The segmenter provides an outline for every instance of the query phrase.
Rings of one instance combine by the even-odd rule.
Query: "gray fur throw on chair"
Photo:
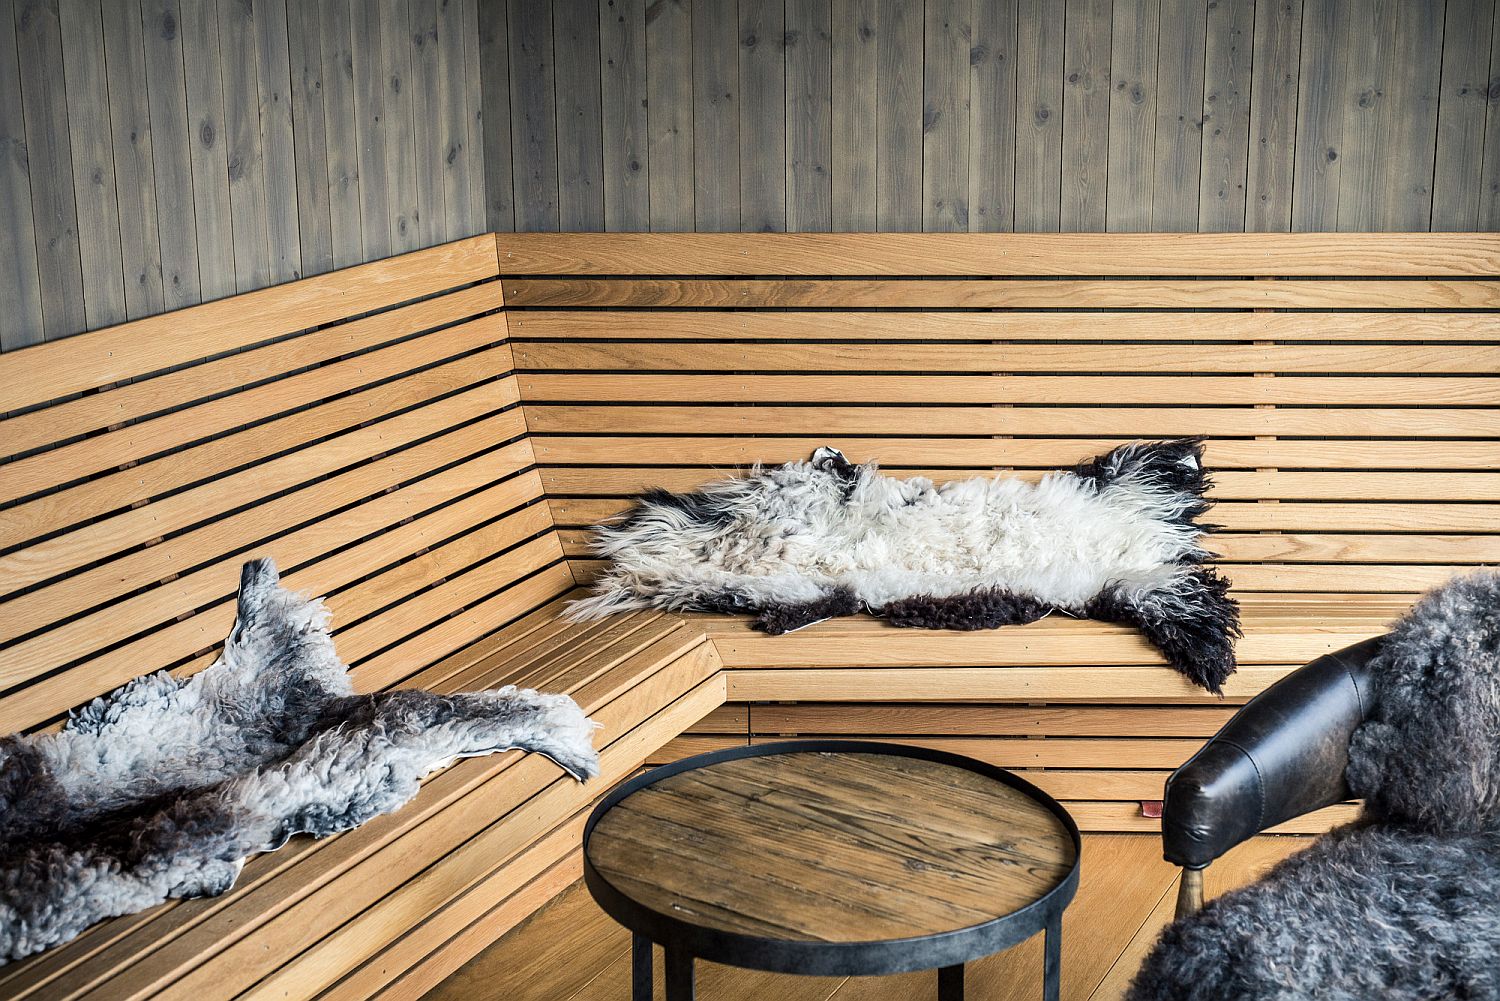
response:
[[[1374,713],[1353,735],[1346,774],[1351,789],[1366,802],[1362,817],[1285,860],[1257,883],[1226,894],[1168,927],[1132,984],[1129,1001],[1327,1001],[1500,999],[1500,573],[1484,572],[1453,581],[1426,597],[1392,630],[1375,660]]]
[[[599,760],[592,746],[593,725],[570,698],[510,688],[445,696],[415,689],[357,696],[329,635],[329,616],[322,603],[282,589],[271,560],[246,563],[239,591],[237,621],[216,663],[185,681],[162,671],[136,680],[79,710],[59,733],[0,738],[0,964],[69,940],[99,920],[144,909],[170,898],[217,895],[232,887],[248,854],[276,849],[298,832],[325,837],[396,809],[415,795],[422,776],[459,758],[518,748],[544,753],[579,780],[596,775]]]
[[[708,485],[693,493],[650,492],[619,522],[595,528],[594,551],[611,562],[592,596],[571,606],[577,619],[644,607],[758,613],[760,627],[775,635],[821,619],[869,610],[899,626],[976,630],[1032,621],[1053,611],[1134,626],[1191,680],[1216,693],[1235,667],[1234,642],[1239,633],[1238,609],[1223,578],[1207,567],[1199,517],[1209,506],[1200,439],[1127,444],[1071,470],[1050,473],[1035,483],[1016,477],[975,477],[937,485],[925,478],[900,479],[881,475],[874,463],[853,465],[835,448],[819,448],[808,462],[794,462]]]

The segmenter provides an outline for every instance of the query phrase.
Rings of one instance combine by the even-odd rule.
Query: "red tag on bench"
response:
[[[1142,817],[1152,819],[1160,819],[1163,811],[1163,802],[1159,800],[1140,801],[1140,809]]]

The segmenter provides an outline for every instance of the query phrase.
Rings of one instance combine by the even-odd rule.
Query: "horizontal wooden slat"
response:
[[[960,701],[1110,702],[1156,704],[1216,704],[1245,702],[1299,665],[1244,665],[1226,681],[1222,700],[1161,666],[1067,667],[950,667],[904,668],[895,667],[735,669],[727,673],[727,698],[732,701],[791,699],[802,701],[847,701],[851,700],[948,702]]]
[[[430,399],[494,380],[495,369],[505,356],[483,351],[374,388],[364,390],[235,432],[231,435],[91,479],[81,484],[0,510],[0,549],[98,517],[267,458],[278,453],[377,420]],[[507,406],[519,400],[513,377],[493,382],[498,406]]]
[[[749,706],[726,705],[725,710],[740,708],[748,711],[750,728],[758,735],[836,736],[893,734],[898,735],[1199,737],[1213,736],[1236,711],[1231,707],[1162,707],[979,705],[967,704],[759,703]],[[703,732],[702,726],[694,726],[694,732]]]
[[[1401,404],[1468,407],[1500,405],[1500,378],[1456,376],[1434,377],[1283,376],[1268,379],[1245,376],[1041,376],[817,375],[706,375],[544,374],[520,374],[522,398],[528,401],[706,403],[742,402],[1000,404],[1162,404],[1221,405],[1272,404],[1320,406]]]
[[[109,691],[139,674],[144,654],[146,663],[168,662],[192,651],[195,643],[204,652],[172,669],[175,675],[187,676],[210,665],[232,621],[233,603],[226,602],[201,614],[158,630],[7,695],[0,702],[0,719],[11,730],[33,727],[67,709]],[[492,593],[481,612],[489,629],[505,623],[572,584],[570,578],[546,571],[556,558],[555,543],[545,536],[492,558],[465,580],[464,586]],[[381,660],[385,653],[356,665],[352,673],[357,686],[372,690],[393,685],[455,649],[442,643],[452,631],[449,624],[461,621],[461,615],[443,622],[443,616],[460,610],[445,604],[462,587],[425,593],[412,615],[425,612],[421,627],[437,618],[441,624],[396,644],[401,653]],[[352,655],[404,638],[393,630],[399,620],[393,615],[389,621],[380,617],[356,639],[340,646],[340,653]],[[288,577],[289,586],[317,592],[306,584],[340,572],[342,562],[326,566],[318,565]],[[527,596],[519,599],[507,590],[517,581],[532,574],[546,578],[539,589],[525,588]],[[468,633],[467,640],[486,631],[482,629]],[[374,608],[354,609],[365,614]]]
[[[261,544],[257,554],[272,557],[287,572],[342,547],[337,557],[317,564],[313,573],[288,576],[321,595],[384,566],[383,560],[397,560],[534,499],[540,483],[534,473],[511,476],[525,465],[524,446],[511,446],[478,458]],[[236,560],[186,573],[145,592],[105,604],[92,612],[14,644],[6,649],[6,670],[11,677],[33,677],[156,627],[153,631],[112,656],[122,664],[164,666],[218,641],[233,619],[232,594],[238,578]],[[481,491],[432,515],[431,510],[458,495]],[[377,542],[350,543],[380,533]]]
[[[501,274],[940,275],[1489,275],[1500,274],[1500,240],[1490,234],[1367,233],[937,234],[710,234],[580,234],[500,233],[497,238]]]
[[[506,336],[503,317],[489,317],[260,386],[175,413],[165,414],[24,458],[0,468],[6,473],[0,480],[0,503],[147,457],[227,431],[252,425],[285,412],[495,344],[487,361],[498,376],[510,368],[510,348],[500,343]]]
[[[0,412],[18,409],[258,343],[272,338],[495,276],[496,266],[492,238],[481,236],[249,293],[91,333],[83,339],[43,344],[5,355],[0,361]]]
[[[55,406],[23,414],[0,423],[0,454],[10,454],[50,444],[182,405],[236,388],[286,376],[292,372],[356,354],[422,330],[452,324],[499,306],[495,285],[484,285],[456,292],[225,357],[185,369],[78,397]],[[495,318],[503,337],[504,317]]]
[[[1238,592],[1259,591],[1298,594],[1309,591],[1365,592],[1408,595],[1440,586],[1455,576],[1475,571],[1473,565],[1414,565],[1394,566],[1379,564],[1293,564],[1225,564],[1218,568]]]
[[[692,725],[690,732],[699,734],[710,733],[747,733],[749,728],[749,706],[744,704],[722,706]]]
[[[1154,833],[1160,832],[1160,820],[1144,817],[1136,804],[1089,801],[1066,801],[1064,805],[1083,831]],[[1321,834],[1335,827],[1355,820],[1362,811],[1358,805],[1342,804],[1322,809],[1269,829],[1268,834]]]
[[[392,882],[413,877],[428,865],[455,852],[459,859],[486,866],[514,853],[547,828],[536,829],[545,817],[554,823],[593,795],[565,777],[525,801],[525,813],[511,820],[495,822],[502,801],[482,794],[464,809],[445,810],[439,823],[430,823],[371,856],[331,884],[302,895],[283,910],[250,927],[240,925],[232,939],[195,932],[166,947],[168,952],[190,955],[194,965],[168,984],[159,979],[168,963],[152,963],[149,977],[139,977],[128,971],[101,989],[100,998],[126,999],[150,997],[196,1001],[204,992],[249,987],[281,965],[288,953],[296,955],[385,897]],[[723,700],[722,689],[711,678],[674,702],[640,689],[595,712],[596,718],[622,737],[601,752],[601,786],[620,780],[638,765],[647,747]],[[332,966],[314,966],[306,954],[297,963],[297,973],[329,984],[341,972],[340,963],[361,958],[344,950],[319,954],[318,962]],[[446,888],[450,893],[469,885],[470,873],[454,865],[456,880]],[[644,734],[634,731],[646,717],[654,722]],[[212,963],[202,962],[206,954],[216,955]]]
[[[1079,665],[1163,665],[1162,655],[1133,630],[1116,631],[1090,621],[1087,633],[1059,633],[1028,627],[961,633],[938,630],[898,629],[878,626],[861,634],[806,630],[774,637],[744,628],[734,634],[710,633],[726,665],[732,668],[780,668],[792,670],[810,667],[852,668],[919,667],[942,669],[946,664],[1025,669],[1041,666],[1073,668]],[[1321,655],[1384,631],[1387,622],[1311,627],[1306,623],[1286,633],[1250,628],[1235,647],[1240,665],[1305,663]],[[1090,676],[1096,667],[1079,668],[1079,676]]]
[[[0,980],[8,996],[22,996],[64,974],[68,977],[50,990],[54,996],[66,997],[94,985],[130,963],[140,960],[182,931],[245,900],[295,864],[327,850],[324,862],[335,869],[375,844],[447,807],[487,778],[524,760],[518,752],[467,762],[454,769],[434,775],[424,783],[422,795],[394,817],[376,821],[376,838],[356,833],[325,840],[295,839],[279,851],[250,858],[234,887],[219,897],[169,902],[145,914],[116,919],[87,932],[75,943],[0,970]],[[553,604],[501,630],[498,637],[524,651],[527,639],[542,627],[555,622],[556,608]],[[452,690],[440,679],[423,678],[418,683],[437,692]],[[302,873],[317,880],[320,867]],[[600,693],[596,684],[595,697],[613,698],[610,692]],[[79,948],[87,939],[105,939],[88,943],[88,949]],[[518,652],[517,663],[525,663],[525,658]],[[102,928],[112,934],[96,935]]]
[[[178,574],[185,570],[274,537],[304,523],[478,453],[516,433],[515,411],[508,411],[411,448],[388,455],[379,462],[366,463],[297,491],[240,511],[160,543],[129,553],[99,568],[65,578],[0,603],[0,636],[15,637]],[[530,447],[522,443],[506,458],[523,466],[531,461]]]
[[[511,334],[518,339],[611,339],[688,341],[713,340],[989,341],[993,340],[1122,341],[1459,341],[1492,342],[1500,338],[1500,325],[1493,316],[1473,313],[1200,313],[1188,318],[1177,312],[1119,312],[1105,317],[1058,312],[891,312],[813,310],[807,312],[572,310],[550,311],[534,309],[510,313]]]
[[[1405,472],[1245,471],[1227,470],[1216,473],[1209,496],[1219,500],[1438,501],[1500,501],[1500,474],[1493,472]],[[733,476],[741,471],[728,467],[584,467],[550,466],[542,470],[547,492],[557,498],[597,495],[623,497],[656,487],[674,490],[692,490],[710,481]],[[919,469],[891,466],[884,471],[897,476],[925,475],[939,483],[979,475],[1008,476],[1034,481],[1044,473],[1036,470],[1004,471],[977,469]],[[553,506],[572,503],[558,498]],[[570,524],[590,523],[573,519]]]
[[[924,435],[1080,435],[1137,437],[1211,435],[1270,435],[1326,437],[1500,437],[1500,409],[1280,408],[1162,405],[1127,408],[1106,406],[898,406],[783,406],[761,403],[749,406],[720,406],[548,404],[527,400],[527,423],[534,434],[563,433],[679,435],[690,429],[697,434],[786,434],[830,436],[910,435],[918,428]]]
[[[808,437],[668,436],[558,436],[534,434],[532,440],[540,463],[642,465],[652,464],[731,465],[771,464],[808,459],[817,447],[833,445],[853,462],[875,461],[887,466],[937,465],[1066,468],[1136,439],[1120,438],[1019,439],[922,437],[880,438],[833,436]],[[1372,469],[1500,469],[1500,441],[1436,441],[1248,440],[1211,439],[1205,444],[1204,463],[1211,470],[1239,468]]]
[[[1280,279],[1274,281],[1085,279],[1031,280],[834,280],[582,279],[503,279],[507,308],[543,307],[551,309],[571,307],[825,308],[1196,309],[1500,309],[1500,282],[1480,280],[1343,281]]]
[[[1483,564],[1500,560],[1500,535],[1336,534],[1251,534],[1225,533],[1209,537],[1204,546],[1223,560],[1234,562],[1393,563]]]
[[[514,858],[569,811],[557,809],[550,790],[536,802],[528,803],[523,813],[494,823],[389,894],[354,914],[352,918],[242,995],[246,1000],[282,998],[293,989],[302,992],[328,986],[380,948],[408,932],[413,924],[436,906],[447,903],[479,884],[501,862]],[[662,740],[664,731],[683,725],[691,713],[722,699],[722,687],[712,679],[700,680],[711,670],[708,659],[689,654],[610,705],[616,732],[623,731],[635,715],[626,716],[627,704],[655,711],[603,749],[598,787],[603,788],[632,772],[646,751]],[[556,797],[574,808],[596,797],[594,788],[563,786]],[[281,934],[298,943],[309,939],[308,930],[288,928],[283,920]],[[314,933],[331,927],[330,916],[320,912],[313,915]],[[184,986],[174,985],[165,996],[190,997]],[[276,936],[275,924],[257,935]],[[341,899],[334,907],[346,912],[350,905]],[[238,979],[244,975],[237,969],[231,975]]]
[[[297,451],[160,500],[15,551],[0,558],[0,596],[55,577],[128,548],[182,530],[219,511],[233,509],[321,477],[499,409],[503,396],[489,384]],[[524,430],[518,413],[515,422],[515,435]]]
[[[1458,532],[1477,533],[1495,531],[1500,524],[1500,505],[1451,503],[1309,503],[1289,502],[1265,503],[1253,502],[1222,502],[1214,506],[1208,520],[1226,529],[1252,530],[1347,532],[1374,531]]]
[[[592,804],[540,839],[513,861],[497,868],[479,884],[437,912],[426,917],[318,996],[319,1001],[365,1001],[375,997],[416,1001],[480,951],[536,911],[582,877],[582,859],[578,847]],[[542,872],[535,871],[543,864],[551,864]]]
[[[1199,750],[1203,742],[1197,739],[1153,738],[1024,738],[947,736],[941,737],[905,737],[901,742],[918,746],[939,748],[974,757],[1005,768],[1056,767],[1071,768],[1148,768],[1173,769]],[[751,743],[771,743],[776,738],[755,736]]]
[[[1500,347],[1468,344],[1461,349],[1437,345],[1257,345],[1223,344],[1133,345],[1126,349],[1110,344],[874,344],[765,344],[594,342],[519,342],[514,348],[517,369],[572,371],[604,370],[621,371],[909,372],[944,373],[999,372],[1304,373],[1470,374],[1500,371]]]
[[[488,846],[471,842],[465,857],[477,860],[485,851],[492,866],[511,853],[495,851],[500,845],[524,846],[536,824],[564,817],[595,792],[559,775],[556,766],[539,757],[511,754],[462,763],[432,778],[414,804],[331,841],[285,876],[234,898],[164,943],[130,943],[152,950],[150,964],[136,963],[98,983],[97,994],[113,998],[152,996],[193,988],[223,995],[223,978],[234,978],[242,988],[337,927],[389,889],[460,846],[475,833],[489,829]],[[632,729],[657,712],[658,727],[685,723],[686,711],[656,712],[694,682],[680,671],[663,675],[665,662],[661,654],[631,660],[623,658],[600,656],[597,673],[571,690],[584,708],[609,721],[614,739],[603,749],[607,773],[618,778],[640,760],[642,735]],[[506,825],[495,821],[523,803],[529,803],[522,818]],[[713,665],[689,665],[688,672],[711,673]],[[228,956],[209,965],[203,961],[227,948]],[[123,949],[104,959],[136,958]],[[651,681],[675,681],[675,693]],[[273,951],[259,951],[271,939],[280,943]],[[273,939],[244,937],[250,930]]]

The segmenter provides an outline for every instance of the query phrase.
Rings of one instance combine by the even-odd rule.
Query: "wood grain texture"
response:
[[[1063,106],[1064,5],[1038,0],[1018,0],[1016,38],[1016,79],[1014,197],[1015,229],[1022,232],[1055,231],[1060,228],[1062,162]]]
[[[1121,234],[1081,233],[951,234],[780,234],[747,240],[736,234],[565,234],[515,233],[498,237],[501,271],[508,276],[541,275],[605,276],[610,275],[944,276],[1096,276],[1167,275],[1273,277],[1485,277],[1500,274],[1500,237],[1492,233],[1456,234]]]
[[[1229,232],[1247,229],[1247,176],[1250,153],[1253,58],[1256,43],[1255,26],[1258,3],[1232,2],[1209,5],[1205,29],[1206,47],[1203,74],[1201,170],[1196,225],[1182,227]]]
[[[1254,47],[1251,54],[1250,141],[1248,156],[1245,229],[1252,231],[1280,231],[1291,227],[1294,174],[1299,124],[1298,113],[1303,14],[1303,0],[1255,3]]]
[[[62,65],[67,84],[69,145],[72,154],[73,194],[77,202],[78,246],[85,284],[96,289],[96,295],[83,301],[90,328],[122,323],[127,317],[121,243],[119,202],[116,187],[101,6],[88,0],[64,0],[58,8],[58,23],[63,42]]]
[[[832,170],[831,9],[829,0],[808,0],[787,7],[786,55],[787,91],[787,229],[793,232],[826,231],[832,228]]]
[[[1489,100],[1489,68],[1495,5],[1491,0],[1450,0],[1445,9],[1436,149],[1433,178],[1431,228],[1442,230],[1469,230],[1478,228],[1482,185],[1469,182],[1473,176],[1483,176],[1484,126]]]
[[[559,229],[570,231],[598,230],[605,227],[604,194],[604,163],[599,138],[602,134],[600,21],[596,4],[586,2],[564,2],[553,7],[556,58],[555,79],[557,94]]]
[[[1111,128],[1111,5],[1103,0],[1067,0],[1065,22],[1068,27],[1065,43],[1060,228],[1065,231],[1104,231],[1106,227],[1106,200]]]
[[[786,184],[786,139],[785,4],[768,0],[743,0],[738,5],[739,138],[740,218],[739,229],[748,232],[773,232],[787,229]]]
[[[14,236],[0,259],[0,289],[16,307],[0,326],[1,351],[474,234],[484,229],[649,231],[655,230],[1166,231],[1496,230],[1500,224],[1500,155],[1488,93],[1498,60],[1491,0],[1414,3],[1362,0],[972,2],[968,0],[685,3],[638,0],[370,0],[313,0],[183,5],[174,0],[6,0],[8,108],[0,110],[9,156],[0,183],[0,214]]]
[[[970,55],[972,43],[972,5],[961,0],[936,0],[927,4],[924,37],[924,84],[922,182],[923,199],[922,226],[923,231],[962,232],[969,228],[970,92]]]
[[[28,173],[29,168],[17,46],[15,17],[18,0],[7,0],[0,8],[0,226],[13,236],[0,247],[0,292],[13,307],[0,316],[0,352],[39,343],[43,337],[42,295],[39,275],[36,239]]]
[[[472,0],[390,0],[180,4],[177,0],[7,0],[0,46],[0,78],[7,81],[0,121],[6,152],[0,207],[13,238],[0,265],[0,287],[15,306],[0,333],[0,349],[7,350],[343,267],[482,231],[482,145],[466,136],[479,128],[478,22]],[[439,14],[448,37],[442,47],[434,37]],[[437,127],[465,140],[442,142]]]
[[[693,228],[699,230],[738,230],[740,222],[739,129],[740,107],[736,5],[730,4],[697,6],[692,21],[693,149]]]
[[[869,136],[878,135],[880,112],[878,100],[879,58],[878,12],[882,5],[873,0],[833,0],[831,15],[833,37],[831,75],[832,100],[831,117],[831,156],[839,169],[830,172],[832,230],[839,231],[876,232],[878,225],[878,144],[869,142]]]
[[[877,227],[881,232],[922,230],[924,137],[926,116],[924,87],[925,61],[922,41],[925,33],[925,8],[919,10],[916,4],[880,4],[875,29],[877,44]]]
[[[1085,864],[1078,896],[1065,914],[1062,961],[1064,998],[1117,1001],[1163,926],[1170,922],[1177,873],[1160,859],[1160,841],[1148,835],[1089,835],[1084,836]],[[504,987],[519,1001],[562,998],[572,1001],[603,1001],[628,995],[630,968],[629,942],[623,931],[593,904],[581,882],[567,888],[526,923],[517,927],[440,986],[433,996],[449,1001]],[[702,997],[773,1001],[895,1001],[932,995],[935,977],[929,972],[870,978],[818,978],[779,976],[702,963],[696,969]],[[1017,1001],[1037,995],[1043,951],[1039,938],[970,965],[966,977],[971,990],[985,997]],[[1246,843],[1208,870],[1208,894],[1214,897],[1255,879],[1275,862],[1305,847],[1311,839],[1291,836],[1263,836]],[[662,963],[658,953],[655,964],[659,982]]]
[[[602,0],[599,11],[600,23],[601,92],[605,227],[609,231],[641,232],[650,230],[650,205],[646,73],[645,0]],[[488,102],[491,90],[486,88],[485,95]]]
[[[693,923],[730,932],[793,940],[861,942],[933,934],[969,927],[1021,908],[1056,887],[1075,864],[1073,847],[1061,822],[1043,805],[1011,787],[962,768],[891,755],[842,752],[777,754],[738,759],[689,770],[649,785],[616,804],[594,827],[587,850],[593,866],[613,885],[658,912],[691,914]]]
[[[535,307],[928,308],[1044,309],[1049,308],[1137,309],[1186,308],[1275,309],[1387,309],[1416,308],[1493,310],[1500,306],[1500,281],[1369,281],[1338,283],[1290,279],[1273,282],[1195,280],[960,280],[937,282],[910,280],[795,280],[791,281],[676,279],[600,280],[516,278],[503,281],[508,306]]]
[[[682,0],[660,0],[649,5],[646,12],[646,51],[648,107],[648,153],[651,163],[649,186],[652,232],[691,231],[694,218],[694,133],[692,96],[693,28],[693,7]]]

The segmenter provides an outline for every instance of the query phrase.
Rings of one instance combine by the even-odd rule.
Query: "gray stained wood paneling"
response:
[[[483,135],[481,6],[478,0],[0,0],[0,224],[8,234],[0,249],[0,348],[7,350],[486,231],[486,149],[506,164],[503,204],[508,212],[512,195],[509,148]],[[590,126],[569,133],[582,161],[599,156],[597,112]],[[598,100],[597,67],[583,85]],[[496,36],[492,13],[484,10],[489,37]],[[507,38],[504,11],[500,12],[498,38]],[[570,194],[581,178],[568,173]]]
[[[1500,224],[1500,6],[1492,0],[7,0],[0,0],[0,290],[0,347],[6,350],[487,230],[1204,230],[1485,230]]]

